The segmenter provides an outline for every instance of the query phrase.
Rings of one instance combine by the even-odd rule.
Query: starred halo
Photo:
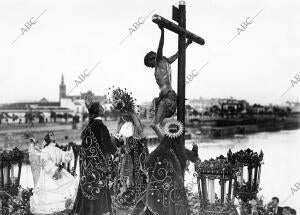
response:
[[[167,122],[166,123],[163,128],[165,132],[166,136],[168,136],[170,138],[176,138],[182,135],[184,128],[184,127],[182,123],[178,121],[173,119],[174,120],[170,120]]]
[[[122,89],[120,87],[116,88],[115,89],[114,86],[111,88],[108,89],[112,91],[108,93],[108,95],[109,97],[113,107],[116,110],[122,112],[128,111],[129,112],[135,112],[138,107],[138,105],[136,105],[136,99],[132,97],[132,92],[128,92],[126,88]]]

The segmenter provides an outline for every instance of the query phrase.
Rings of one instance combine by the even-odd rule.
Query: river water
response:
[[[300,166],[299,162],[300,156],[300,129],[296,130],[292,130],[275,132],[264,132],[242,136],[238,136],[231,138],[224,139],[204,140],[199,139],[196,142],[199,148],[199,156],[202,161],[206,159],[214,158],[222,154],[225,156],[230,148],[233,153],[241,149],[245,149],[249,148],[257,152],[262,150],[264,154],[264,163],[262,167],[261,180],[260,186],[262,189],[259,194],[264,196],[265,201],[268,201],[275,196],[279,197],[281,206],[289,206],[295,208],[299,213],[300,209],[300,190],[293,193],[291,189],[297,190],[295,184],[300,181]],[[29,166],[23,165],[20,183],[23,187],[33,187],[33,181],[31,171]],[[194,171],[193,164],[191,164],[185,178],[187,184],[194,180],[192,175]],[[187,142],[186,147],[190,149],[192,148],[192,142]],[[193,184],[192,190],[197,193],[197,186]],[[148,148],[151,152],[156,146],[152,146]]]

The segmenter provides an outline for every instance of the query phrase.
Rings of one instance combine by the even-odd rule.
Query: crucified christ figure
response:
[[[177,104],[177,97],[176,92],[172,89],[171,82],[171,65],[178,57],[178,52],[172,56],[168,58],[163,56],[164,34],[164,28],[159,25],[159,27],[161,30],[161,35],[158,49],[156,53],[152,51],[146,54],[144,60],[144,64],[148,67],[155,68],[155,73],[154,73],[157,84],[160,88],[160,92],[159,97],[153,99],[152,104],[152,109],[155,113],[154,119],[151,124],[151,127],[155,132],[160,140],[161,140],[164,135],[164,132],[161,125],[164,119],[173,116],[176,110]],[[186,44],[186,47],[193,42],[189,39]]]

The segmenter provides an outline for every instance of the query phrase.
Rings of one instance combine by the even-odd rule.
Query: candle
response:
[[[208,198],[210,203],[215,203],[215,191],[214,180],[212,179],[208,179]]]
[[[238,177],[238,181],[241,186],[243,183],[243,167],[240,167],[239,169],[240,175]]]
[[[6,165],[3,169],[4,185],[8,184],[7,183],[7,178],[9,173],[8,172],[8,168]]]
[[[12,183],[14,184],[15,183],[14,170],[14,165],[12,165],[11,168],[11,175]]]

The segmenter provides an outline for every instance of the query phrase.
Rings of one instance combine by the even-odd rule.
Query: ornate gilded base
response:
[[[217,207],[212,207],[208,209],[200,209],[200,210],[199,214],[202,215],[238,215],[238,212],[235,206],[233,204],[231,207],[227,209],[221,207],[215,206]]]

